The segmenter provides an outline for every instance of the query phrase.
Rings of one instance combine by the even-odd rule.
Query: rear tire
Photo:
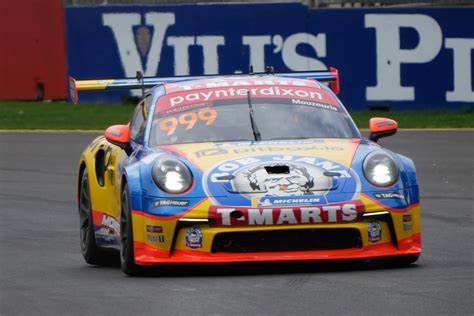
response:
[[[125,184],[122,192],[121,205],[121,218],[120,223],[121,235],[120,258],[121,264],[121,268],[124,273],[130,276],[136,276],[141,274],[142,268],[135,263],[134,249],[133,230],[131,211],[130,202],[130,197],[127,183]]]
[[[116,258],[109,252],[98,247],[96,243],[92,211],[90,189],[87,169],[85,169],[81,179],[81,182],[79,198],[79,209],[80,233],[81,251],[86,263],[93,265],[113,265]]]

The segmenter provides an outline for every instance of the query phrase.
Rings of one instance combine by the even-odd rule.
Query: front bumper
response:
[[[354,259],[360,259],[391,256],[403,256],[408,255],[417,256],[421,255],[420,208],[419,203],[402,210],[389,210],[380,208],[380,206],[366,207],[366,212],[357,221],[340,223],[267,226],[213,226],[209,219],[186,217],[165,220],[139,212],[133,212],[135,262],[140,265],[151,265],[163,263],[218,263],[268,261],[323,260]],[[282,232],[283,236],[285,232],[294,235],[302,232],[315,231],[326,231],[330,230],[335,233],[350,230],[357,232],[354,238],[358,238],[357,243],[347,243],[337,246],[332,249],[318,249],[319,246],[310,247],[306,250],[292,250],[278,251],[278,248],[269,249],[250,247],[250,252],[246,249],[226,251],[224,247],[216,247],[217,236],[229,234],[233,236],[247,233],[265,237],[266,232]],[[374,227],[380,228],[380,236],[374,237],[374,233],[369,232]],[[260,249],[257,253],[251,249]],[[280,242],[287,242],[283,238]]]

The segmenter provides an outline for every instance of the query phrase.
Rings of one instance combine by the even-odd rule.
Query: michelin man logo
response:
[[[360,192],[360,184],[357,174],[350,169],[340,164],[323,158],[294,155],[263,155],[226,160],[207,172],[203,179],[203,185],[207,193],[214,201],[215,205],[232,203],[236,205],[267,206],[286,205],[316,205],[351,200]],[[341,175],[337,177],[325,175],[326,170]],[[232,202],[221,200],[226,196],[230,197]]]

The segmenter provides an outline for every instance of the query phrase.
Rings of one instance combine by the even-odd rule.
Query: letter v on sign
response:
[[[103,25],[111,28],[115,38],[124,72],[126,77],[135,77],[137,71],[141,71],[146,76],[156,76],[159,64],[165,35],[168,27],[175,23],[175,15],[172,13],[160,13],[153,12],[145,14],[145,24],[153,26],[154,30],[148,55],[145,67],[143,67],[141,61],[137,45],[134,38],[133,27],[141,24],[141,15],[138,13],[103,13]],[[140,95],[139,90],[132,94]]]

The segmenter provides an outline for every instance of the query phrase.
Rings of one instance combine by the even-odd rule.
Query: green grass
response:
[[[0,102],[0,129],[98,129],[102,130],[111,125],[125,123],[129,121],[132,115],[134,109],[134,105],[86,104],[73,105],[66,102],[52,102],[48,103],[42,102],[15,102]]]
[[[351,112],[351,115],[359,128],[368,128],[368,122],[371,117],[384,117],[396,120],[399,128],[470,128],[474,127],[474,112],[470,111],[461,111],[457,112],[447,111],[402,111],[398,112],[388,111],[365,111],[361,112]]]
[[[125,123],[130,120],[134,107],[133,105],[89,104],[72,105],[65,102],[12,102],[0,102],[0,129],[95,129],[102,130],[111,125]],[[359,128],[367,128],[370,117],[378,116],[391,118],[397,120],[400,128],[459,128],[474,127],[474,112],[465,110],[457,112],[429,111],[404,111],[400,112],[380,111],[374,111],[350,112]]]

